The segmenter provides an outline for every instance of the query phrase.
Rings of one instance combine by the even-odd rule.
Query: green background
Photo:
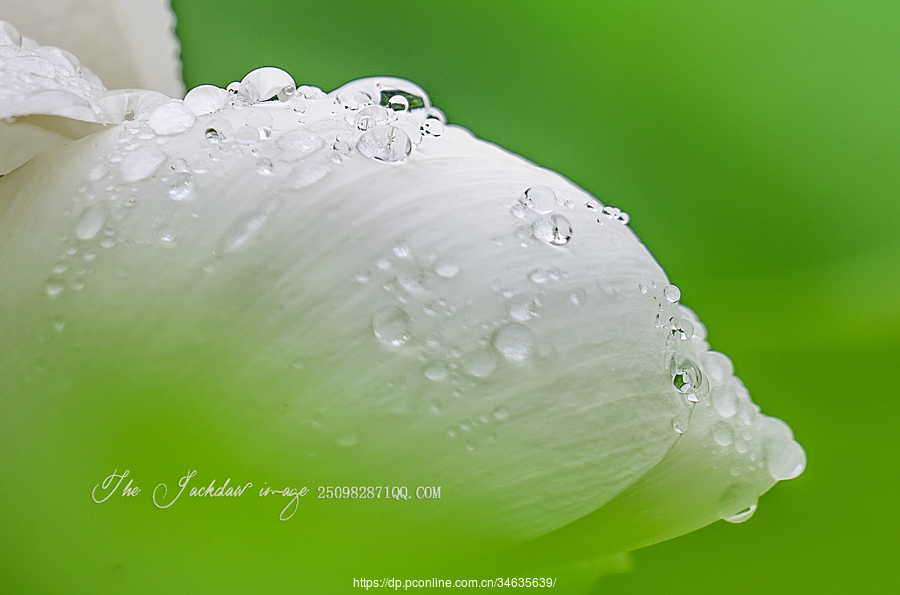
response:
[[[900,2],[800,1],[558,2],[459,0],[449,3],[396,0],[384,3],[344,2],[174,0],[186,83],[225,85],[257,67],[274,64],[292,73],[297,82],[330,90],[350,80],[371,75],[397,75],[421,84],[452,122],[565,175],[606,202],[630,212],[634,228],[708,327],[712,348],[728,353],[762,411],[788,421],[808,455],[808,468],[800,478],[777,486],[762,499],[754,519],[742,525],[719,524],[634,553],[631,572],[604,577],[594,586],[597,593],[889,592],[896,588],[898,520],[897,429],[900,411],[896,353],[900,323],[900,40]]]

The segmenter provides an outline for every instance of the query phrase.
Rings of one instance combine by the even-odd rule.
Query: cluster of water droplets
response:
[[[745,386],[734,374],[734,367],[727,356],[709,349],[705,328],[688,308],[680,305],[681,291],[674,285],[658,286],[652,282],[638,284],[637,290],[643,299],[652,301],[656,311],[656,327],[665,338],[665,368],[670,373],[672,390],[684,397],[691,406],[689,413],[676,416],[672,421],[673,430],[680,435],[690,430],[692,423],[705,429],[698,442],[712,455],[714,469],[734,479],[719,496],[718,504],[720,517],[730,522],[744,522],[755,512],[760,491],[757,486],[771,482],[792,479],[804,470],[806,462],[804,450],[794,439],[790,429],[783,421],[761,414],[758,406],[753,403]]]

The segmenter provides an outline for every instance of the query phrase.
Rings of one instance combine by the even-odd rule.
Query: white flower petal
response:
[[[2,18],[14,24],[23,36],[28,36],[45,46],[57,46],[79,56],[81,62],[95,73],[111,88],[140,88],[153,90],[174,97],[181,97],[184,93],[179,56],[180,46],[174,34],[175,18],[168,0],[42,0],[38,2],[27,0],[2,0]]]
[[[111,368],[150,378],[164,365],[178,395],[215,388],[217,408],[247,436],[282,436],[284,464],[338,482],[430,482],[452,494],[436,512],[420,519],[473,552],[487,544],[519,544],[572,523],[600,531],[590,554],[616,553],[697,528],[717,518],[722,491],[735,481],[717,460],[715,426],[722,421],[757,445],[774,436],[775,475],[793,474],[784,426],[766,422],[743,393],[729,403],[721,391],[740,388],[723,359],[708,354],[703,330],[617,208],[605,207],[571,182],[443,122],[419,87],[398,79],[368,79],[325,94],[311,86],[253,105],[238,84],[227,106],[211,114],[160,105],[151,114],[40,157],[0,180],[0,275],[8,289],[0,295],[0,320],[20,359],[43,351],[40,332],[50,319],[65,320],[44,383],[73,383]],[[143,396],[124,380],[105,394],[71,395],[93,409],[114,395],[136,394],[129,413],[140,418],[160,395]],[[757,496],[774,481],[733,447],[720,461],[737,466]],[[380,520],[408,527],[408,513],[387,512]],[[291,416],[272,413],[280,403],[290,403]],[[166,401],[175,417],[189,405]],[[83,428],[68,428],[76,441]]]

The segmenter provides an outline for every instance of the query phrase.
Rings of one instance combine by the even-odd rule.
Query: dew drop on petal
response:
[[[374,316],[372,325],[375,336],[384,344],[388,346],[397,347],[401,346],[408,342],[411,336],[411,321],[409,316],[406,311],[396,306],[390,306],[377,311]]]
[[[153,111],[150,116],[148,124],[155,133],[162,136],[178,134],[185,131],[193,125],[196,119],[195,113],[180,100],[173,100],[165,103]]]
[[[408,156],[412,149],[412,144],[407,134],[395,126],[376,126],[365,131],[358,140],[357,147],[362,154],[369,158],[386,162],[397,162],[405,160]]]
[[[260,135],[258,129],[248,125],[243,125],[235,133],[234,138],[237,143],[244,146],[248,146],[256,144],[260,139]]]
[[[572,238],[572,230],[571,225],[567,219],[560,215],[552,215],[538,218],[532,223],[532,235],[537,239],[553,245],[564,245]]]
[[[129,183],[143,180],[149,177],[160,167],[167,157],[165,153],[153,147],[140,147],[127,155],[120,165],[120,176],[122,180]]]
[[[434,270],[437,275],[444,278],[452,278],[457,276],[460,270],[458,262],[455,258],[447,257],[439,258],[434,264]]]
[[[430,117],[425,120],[420,127],[422,133],[425,134],[436,137],[440,137],[443,133],[444,125],[439,119]]]
[[[678,434],[683,434],[688,428],[688,417],[681,415],[672,418],[672,426],[674,431]]]
[[[527,189],[519,199],[519,202],[538,214],[548,214],[552,212],[557,205],[557,197],[553,190],[546,186],[538,185]]]
[[[200,85],[190,90],[185,97],[183,101],[186,106],[197,116],[206,115],[217,111],[224,108],[229,96],[227,91],[213,85]]]
[[[256,165],[256,170],[258,174],[263,175],[270,175],[274,172],[274,167],[273,163],[270,159],[265,157],[262,157],[257,160]]]
[[[450,374],[450,370],[446,363],[442,362],[432,362],[423,368],[423,374],[429,379],[435,381],[440,381],[445,379]]]
[[[83,212],[76,227],[75,234],[78,239],[83,240],[89,240],[96,236],[104,224],[108,215],[107,209],[101,205],[93,205]]]
[[[769,436],[764,443],[764,450],[767,468],[772,478],[778,481],[789,480],[795,478],[803,472],[806,466],[806,455],[799,443],[786,436]]]
[[[465,354],[462,359],[462,365],[465,372],[470,375],[479,378],[486,378],[495,370],[498,364],[497,356],[492,352],[487,349],[479,348]]]
[[[409,108],[409,100],[405,96],[397,94],[399,95],[394,95],[389,98],[387,103],[387,107],[395,111],[407,111]]]
[[[732,386],[727,384],[714,389],[712,396],[713,405],[717,413],[724,418],[729,418],[735,415],[738,409],[738,399]]]
[[[291,75],[283,70],[273,67],[262,67],[252,71],[243,78],[238,87],[240,93],[244,95],[252,102],[269,100],[277,96],[279,92],[286,88],[295,89],[295,83]]]
[[[681,359],[676,362],[672,371],[673,385],[679,392],[688,395],[694,395],[700,387],[702,382],[702,374],[699,367],[691,359]]]
[[[734,438],[734,433],[731,425],[724,421],[720,421],[713,424],[712,432],[715,442],[721,446],[727,446],[731,444]]]
[[[282,160],[289,161],[296,161],[305,157],[324,147],[324,140],[317,134],[304,130],[294,130],[284,134],[276,141],[276,145],[281,151],[279,156]]]
[[[193,192],[194,184],[193,177],[187,173],[180,172],[171,176],[166,184],[169,197],[175,201],[182,201],[190,197]]]
[[[677,286],[673,285],[668,285],[664,288],[663,292],[666,299],[669,303],[676,303],[680,300],[681,294],[680,290]]]
[[[734,484],[724,490],[718,499],[718,513],[720,518],[732,523],[740,523],[749,519],[754,513],[757,507],[758,498],[756,492],[753,487],[749,484],[743,482]]]
[[[531,357],[534,347],[531,331],[525,325],[518,323],[508,323],[503,326],[494,334],[492,343],[495,348],[508,359],[512,361],[523,361]]]

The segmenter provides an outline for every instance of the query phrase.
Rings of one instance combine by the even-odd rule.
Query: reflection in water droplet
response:
[[[88,240],[94,238],[104,224],[108,215],[107,209],[102,205],[93,205],[86,210],[82,215],[76,227],[75,234],[78,239],[83,240]]]
[[[401,346],[408,342],[411,336],[411,321],[409,316],[405,310],[395,306],[390,306],[377,311],[373,318],[373,330],[376,337],[384,344],[388,346],[397,347]]]
[[[688,428],[688,417],[681,415],[672,418],[672,424],[674,431],[678,434],[683,434]]]
[[[283,70],[273,67],[262,67],[252,71],[243,78],[238,87],[238,92],[246,97],[250,102],[265,101],[275,97],[286,88],[295,89],[295,83],[291,75]],[[229,91],[233,87],[229,85]]]
[[[699,367],[691,359],[680,359],[676,362],[672,371],[673,385],[678,391],[689,396],[695,394],[700,387],[702,382],[702,374]]]
[[[553,190],[548,187],[540,185],[537,185],[527,189],[519,199],[520,203],[537,213],[542,214],[548,214],[552,212],[557,204],[557,198]]]
[[[492,345],[508,359],[514,361],[523,361],[527,359],[532,355],[534,348],[532,334],[528,327],[519,323],[508,323],[497,330],[493,337]]]
[[[408,156],[412,149],[412,144],[407,134],[395,126],[377,126],[367,130],[361,135],[357,145],[358,150],[367,157],[384,162],[397,162],[405,160]]]
[[[387,107],[395,111],[407,111],[409,107],[409,100],[403,95],[398,94],[391,96],[388,101]]]
[[[444,129],[444,125],[439,119],[433,118],[428,118],[422,123],[421,128],[422,133],[436,137],[440,137],[443,133]]]
[[[772,478],[779,481],[794,479],[804,471],[806,464],[806,456],[802,447],[794,440],[786,436],[771,436],[764,442],[764,450],[767,468]]]
[[[712,428],[713,437],[716,443],[722,446],[727,446],[731,444],[734,437],[734,433],[732,427],[727,422],[719,421]]]
[[[749,484],[743,482],[732,485],[725,489],[718,499],[718,513],[720,518],[732,523],[740,523],[749,519],[754,513],[757,507],[758,498],[756,492],[753,487]]]
[[[532,235],[537,239],[553,245],[564,245],[571,239],[572,233],[572,229],[568,220],[564,217],[560,215],[552,215],[539,218],[532,223]]]

